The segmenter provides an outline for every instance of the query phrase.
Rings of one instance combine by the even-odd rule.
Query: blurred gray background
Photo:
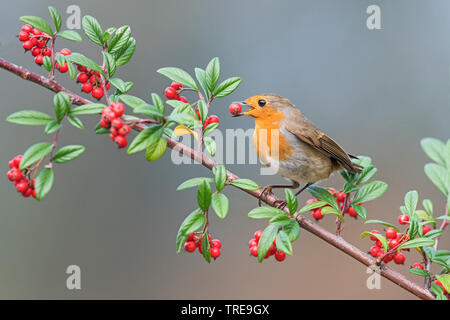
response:
[[[232,119],[227,112],[229,103],[255,94],[270,92],[287,97],[324,131],[337,140],[349,153],[370,155],[379,169],[377,178],[390,184],[387,193],[380,199],[366,205],[370,218],[395,221],[407,190],[417,189],[421,198],[432,198],[438,215],[442,214],[444,198],[423,174],[423,166],[428,160],[418,144],[423,137],[449,138],[450,100],[449,66],[450,62],[450,2],[446,1],[267,1],[263,0],[229,1],[192,0],[188,1],[15,1],[1,12],[0,56],[44,74],[34,63],[30,54],[24,54],[16,35],[22,24],[17,17],[24,15],[36,15],[50,20],[46,6],[53,5],[62,13],[64,25],[67,5],[78,4],[82,13],[96,16],[104,28],[129,24],[137,41],[137,49],[131,63],[119,69],[117,76],[135,83],[132,94],[148,99],[151,92],[162,94],[169,81],[155,72],[162,66],[177,66],[192,72],[195,66],[204,67],[213,56],[221,57],[222,77],[241,76],[244,81],[234,94],[215,103],[213,112],[221,118],[221,128],[251,128],[252,119]],[[175,237],[180,223],[195,207],[195,189],[175,192],[178,184],[191,177],[210,175],[209,171],[197,165],[173,166],[169,153],[155,163],[146,163],[143,154],[128,156],[105,137],[93,135],[96,117],[83,116],[86,127],[82,132],[66,124],[60,138],[60,144],[84,144],[88,150],[76,161],[56,167],[54,189],[42,203],[20,197],[6,178],[7,161],[33,143],[50,140],[39,127],[19,126],[3,122],[7,115],[24,108],[52,112],[52,94],[47,90],[0,69],[1,87],[0,161],[4,172],[0,184],[0,298],[50,299],[184,299],[414,299],[412,295],[383,279],[381,290],[367,290],[365,267],[304,230],[294,245],[294,255],[281,264],[272,259],[259,264],[249,254],[247,243],[254,231],[265,226],[265,222],[249,220],[246,215],[258,202],[246,194],[230,188],[226,193],[233,199],[228,218],[224,222],[213,216],[211,230],[223,243],[222,257],[209,265],[197,254],[175,254]],[[373,228],[360,221],[347,220],[343,237],[365,251],[372,245],[368,239],[359,240],[360,232]],[[251,178],[262,185],[285,181],[278,177],[259,175],[259,165],[229,165],[229,169],[241,176]],[[67,47],[100,61],[101,55],[88,39],[80,44],[60,39],[57,48]],[[68,291],[65,286],[67,265],[80,265],[82,274],[82,290]],[[368,30],[366,9],[371,3],[381,6],[381,30]],[[393,266],[419,283],[423,280],[409,274],[406,267],[421,260],[417,252],[409,252],[404,267]],[[68,76],[57,73],[57,80],[77,93],[80,88]],[[336,222],[330,216],[319,223],[333,232]],[[343,180],[336,176],[322,184],[339,188]],[[449,235],[441,239],[441,247],[448,249]],[[303,205],[308,196],[305,192],[300,199]]]

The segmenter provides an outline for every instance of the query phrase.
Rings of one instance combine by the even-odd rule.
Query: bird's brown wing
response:
[[[322,153],[338,162],[341,166],[350,172],[356,173],[361,172],[361,170],[358,165],[354,164],[351,160],[348,154],[334,141],[315,127],[313,127],[306,129],[303,127],[301,128],[297,125],[292,126],[287,126],[286,129],[290,132],[296,136],[302,141],[306,143]]]

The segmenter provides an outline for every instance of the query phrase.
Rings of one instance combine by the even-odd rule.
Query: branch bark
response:
[[[375,266],[376,260],[346,241],[341,237],[327,231],[304,216],[300,215],[295,218],[300,226],[304,229],[320,238],[363,264],[367,266]],[[26,80],[33,82],[46,88],[54,92],[64,91],[70,96],[73,104],[80,105],[93,103],[89,100],[81,97],[63,87],[53,80],[46,78],[14,64],[0,57],[0,68],[4,69]],[[409,280],[403,275],[384,265],[379,268],[380,274],[394,283],[418,297],[422,299],[433,300],[434,298],[430,291]],[[193,149],[166,136],[168,147],[181,153],[202,164],[206,168],[211,169],[218,164],[201,152]],[[275,206],[278,199],[275,195],[266,193],[262,195],[263,187],[258,190],[252,191],[240,189],[254,197],[261,200],[270,206]],[[238,176],[227,170],[227,182],[240,178]],[[137,123],[131,127],[137,131],[143,131],[147,126]],[[283,209],[288,212],[287,208]]]

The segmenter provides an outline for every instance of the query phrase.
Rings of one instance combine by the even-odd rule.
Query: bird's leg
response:
[[[267,196],[267,195],[272,193],[272,189],[277,188],[284,188],[295,189],[299,187],[299,186],[298,182],[292,181],[293,185],[269,185],[264,188],[259,197],[258,205],[261,206],[261,203],[263,196]],[[274,204],[276,208],[283,209],[286,205],[286,201],[284,200],[276,200]]]
[[[298,191],[295,195],[296,196],[297,196],[311,185],[314,183],[308,183]]]

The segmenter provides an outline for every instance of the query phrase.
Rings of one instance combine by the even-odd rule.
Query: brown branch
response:
[[[300,226],[363,264],[367,266],[372,266],[377,262],[371,257],[346,241],[342,238],[327,231],[302,215],[295,217]],[[23,68],[9,62],[0,57],[0,67],[9,71],[25,79],[33,82],[55,92],[64,91],[71,97],[73,104],[79,105],[92,103],[92,102],[77,95],[61,86],[54,81],[38,75]],[[420,298],[430,300],[435,298],[430,292],[411,281],[401,274],[384,265],[380,269],[380,274],[384,277]],[[166,136],[168,147],[181,153],[202,164],[206,168],[211,169],[218,164],[201,152],[195,150]],[[279,200],[275,195],[266,193],[262,194],[263,188],[254,191],[246,190],[242,190],[255,198],[259,198],[270,206],[275,206]],[[227,170],[227,181],[238,179],[238,176]],[[137,131],[145,130],[146,126],[139,124],[134,124],[133,129]],[[283,209],[288,212],[287,208]]]

